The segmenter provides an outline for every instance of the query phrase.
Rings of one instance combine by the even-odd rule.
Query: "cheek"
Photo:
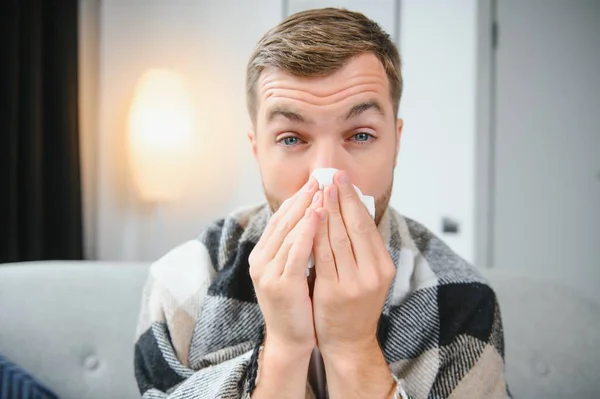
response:
[[[300,189],[308,181],[309,173],[304,163],[300,164],[295,160],[288,157],[287,159],[277,156],[267,156],[260,160],[261,177],[266,190],[271,195],[282,201],[290,197]]]
[[[369,195],[378,198],[388,190],[393,178],[394,164],[393,156],[373,156],[359,163],[355,163],[351,168],[352,181],[365,195]]]

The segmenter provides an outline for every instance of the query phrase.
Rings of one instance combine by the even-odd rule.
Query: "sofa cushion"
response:
[[[69,262],[53,261],[0,265],[0,353],[21,366],[63,399],[98,399],[115,398],[124,399],[140,397],[133,371],[133,361],[135,330],[138,317],[142,288],[149,271],[149,265],[113,262]]]
[[[563,283],[549,279],[531,276],[513,271],[491,270],[484,272],[498,296],[505,334],[507,380],[514,398],[588,398],[597,397],[600,390],[600,322],[600,308]]]

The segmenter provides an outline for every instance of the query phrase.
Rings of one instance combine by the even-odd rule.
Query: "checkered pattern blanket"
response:
[[[249,274],[248,257],[272,214],[265,204],[238,210],[205,229],[198,238],[176,248],[153,264],[144,290],[135,346],[135,373],[143,398],[191,399],[196,398],[247,398],[254,384],[258,347],[262,338],[263,321]],[[499,307],[494,293],[481,275],[424,227],[388,208],[378,227],[397,269],[396,278],[389,292],[380,318],[378,339],[392,374],[402,381],[404,389],[410,398],[509,398],[504,376],[504,355],[503,332]],[[306,397],[316,397],[307,383]]]
[[[0,399],[59,399],[56,395],[48,389],[17,364],[0,355]]]

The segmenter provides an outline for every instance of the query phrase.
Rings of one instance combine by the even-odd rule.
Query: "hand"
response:
[[[277,212],[273,215],[259,241],[249,256],[250,272],[259,305],[264,317],[266,328],[265,346],[290,356],[290,351],[299,356],[310,354],[316,344],[312,307],[305,271],[309,260],[318,224],[318,218],[311,200],[319,204],[321,193],[315,180],[311,179],[304,188],[283,204]]]
[[[318,345],[324,358],[348,359],[361,352],[378,351],[377,356],[381,357],[381,351],[377,343],[377,326],[387,294],[395,275],[395,267],[373,220],[355,192],[346,172],[341,171],[336,174],[333,185],[327,187],[323,194],[324,208],[318,210],[320,220],[314,243],[314,249],[316,276],[313,298],[313,308]]]

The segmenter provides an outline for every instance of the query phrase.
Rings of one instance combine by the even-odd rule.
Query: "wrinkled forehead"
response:
[[[257,84],[256,92],[259,103],[259,117],[266,117],[274,107],[291,106],[316,110],[320,108],[325,108],[331,111],[338,107],[345,108],[355,103],[376,102],[384,113],[391,112],[393,107],[390,94],[389,81],[381,62],[372,54],[363,54],[352,59],[340,69],[326,76],[307,77],[295,75],[280,68],[268,67],[263,70]]]

